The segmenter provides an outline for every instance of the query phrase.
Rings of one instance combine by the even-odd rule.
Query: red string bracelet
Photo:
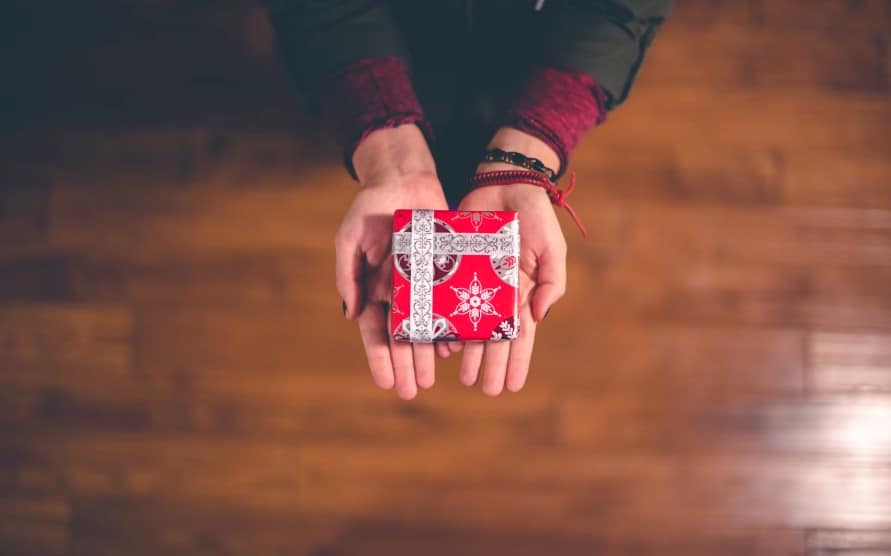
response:
[[[481,187],[500,185],[529,184],[544,188],[547,192],[549,198],[554,205],[566,209],[583,236],[587,237],[586,230],[576,213],[566,200],[575,187],[575,173],[571,173],[569,186],[564,190],[559,189],[541,173],[525,170],[504,170],[498,171],[481,172],[475,175],[469,180],[474,189]]]

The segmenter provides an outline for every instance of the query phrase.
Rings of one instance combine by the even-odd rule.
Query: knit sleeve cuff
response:
[[[424,115],[411,83],[408,66],[403,59],[395,57],[377,57],[358,60],[343,67],[331,74],[319,88],[319,99],[324,117],[333,127],[338,145],[342,153],[345,167],[353,178],[358,179],[352,164],[352,156],[359,143],[374,131],[412,123],[418,125],[428,142],[432,143],[432,130]]]
[[[501,120],[501,125],[514,128],[536,137],[550,146],[558,155],[560,161],[559,176],[565,172],[572,152],[587,130],[603,122],[607,113],[605,91],[586,74],[568,68],[540,67],[535,69],[520,89],[512,104]]]

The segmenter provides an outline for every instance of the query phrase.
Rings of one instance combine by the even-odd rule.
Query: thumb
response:
[[[345,304],[345,317],[352,320],[362,313],[363,304],[362,280],[364,268],[363,255],[357,242],[345,241],[339,238],[336,242],[336,287]]]
[[[381,302],[390,303],[392,286],[392,271],[393,261],[391,257],[391,245],[389,235],[386,241],[378,241],[363,247],[365,262],[365,266],[363,279],[364,285],[364,303]]]
[[[533,317],[536,322],[541,321],[551,307],[555,303],[564,295],[566,288],[566,254],[565,249],[547,249],[540,257],[538,262],[537,285],[532,293],[531,306]]]
[[[377,302],[390,303],[392,295],[392,270],[390,265],[382,265],[375,268],[370,268],[366,269],[365,278],[364,300],[366,304]]]

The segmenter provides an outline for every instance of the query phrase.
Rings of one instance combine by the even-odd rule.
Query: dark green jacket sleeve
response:
[[[382,56],[395,56],[409,61],[409,56],[400,31],[392,19],[387,3],[370,0],[263,0],[269,11],[269,20],[275,30],[280,49],[298,87],[308,92],[316,82],[334,69],[362,58]]]
[[[547,38],[538,54],[540,64],[570,67],[590,75],[607,93],[607,108],[613,108],[625,100],[640,67],[647,49],[660,26],[668,16],[673,0],[593,0],[589,1],[553,0],[545,3],[541,12],[543,28]]]

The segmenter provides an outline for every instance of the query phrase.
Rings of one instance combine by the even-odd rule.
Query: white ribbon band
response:
[[[436,232],[429,235],[432,242],[432,255],[460,255],[467,254],[476,255],[503,256],[516,255],[518,250],[518,242],[515,234],[495,233],[450,233]],[[398,232],[393,234],[393,254],[412,254],[413,232]]]
[[[432,210],[412,210],[412,231],[409,235],[411,260],[410,265],[411,277],[409,334],[411,341],[424,342],[433,342],[433,327],[432,296],[434,274],[433,261],[433,251],[434,219]]]

